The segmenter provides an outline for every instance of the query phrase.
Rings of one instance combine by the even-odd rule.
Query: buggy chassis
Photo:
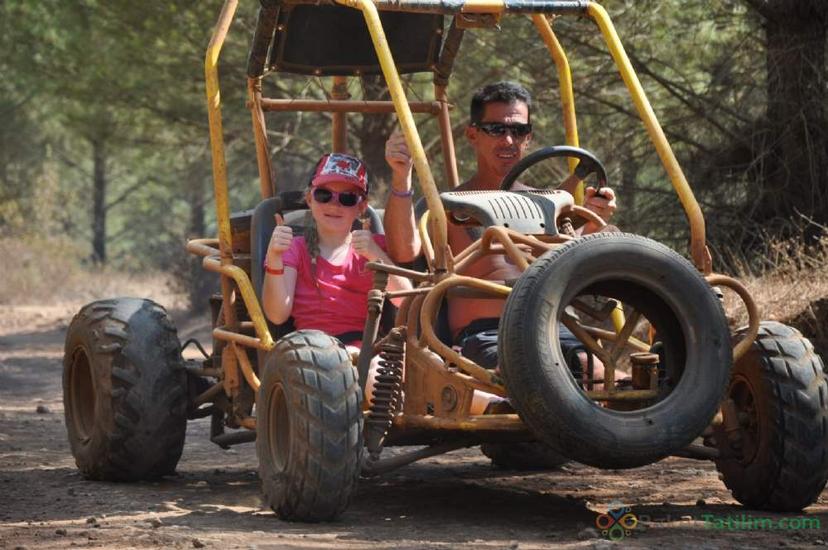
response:
[[[443,142],[446,181],[453,188],[458,182],[446,89],[453,61],[463,34],[462,19],[470,20],[469,26],[496,23],[504,14],[524,14],[531,18],[557,67],[567,145],[579,146],[571,73],[567,57],[551,26],[558,16],[576,16],[592,18],[600,30],[691,224],[690,254],[696,266],[713,285],[730,287],[742,298],[749,312],[749,328],[733,352],[737,359],[746,352],[759,330],[759,314],[746,288],[733,278],[712,272],[712,261],[705,243],[705,224],[701,210],[655,115],[606,11],[599,4],[589,1],[496,2],[475,0],[453,3],[430,1],[404,2],[351,0],[338,3],[362,11],[391,95],[391,101],[351,101],[336,95],[349,75],[336,75],[330,100],[284,100],[263,98],[260,91],[269,36],[273,35],[279,2],[263,2],[253,46],[248,81],[248,105],[252,113],[262,200],[275,194],[275,181],[265,126],[266,111],[325,111],[333,113],[333,149],[345,150],[345,113],[396,112],[410,151],[429,213],[418,222],[429,272],[418,272],[372,263],[379,281],[372,295],[366,335],[374,335],[383,297],[410,296],[398,312],[395,325],[407,327],[407,361],[431,382],[431,391],[407,391],[404,412],[394,417],[389,441],[408,442],[407,432],[431,431],[482,434],[523,432],[525,428],[517,414],[469,416],[462,413],[467,410],[474,388],[506,397],[506,390],[496,375],[466,358],[440,341],[433,329],[436,310],[447,290],[460,288],[466,294],[508,296],[511,287],[462,275],[465,268],[485,254],[507,254],[515,264],[525,269],[533,259],[569,240],[563,235],[546,240],[498,227],[488,227],[482,239],[451,259],[448,249],[445,212],[412,113],[428,113],[437,117]],[[205,403],[220,390],[234,397],[244,379],[254,390],[261,385],[244,349],[269,350],[275,345],[248,274],[249,258],[244,252],[246,235],[234,240],[228,196],[222,132],[218,71],[218,58],[238,2],[226,1],[207,51],[205,66],[219,238],[191,240],[187,250],[203,257],[204,268],[220,274],[223,304],[234,304],[240,296],[251,321],[239,321],[234,307],[222,307],[223,323],[212,331],[215,338],[228,344],[221,356],[222,381],[198,398],[197,403]],[[434,102],[408,102],[378,14],[385,9],[454,16],[435,75]],[[385,293],[383,272],[407,276],[420,285],[412,291]],[[432,414],[426,414],[426,403],[440,403],[439,397],[446,383],[458,388],[459,400],[450,411],[434,408]],[[610,390],[589,392],[591,398],[604,401],[652,398],[652,390],[618,393]],[[366,338],[359,372],[363,380],[375,338]],[[681,452],[703,458],[715,456],[713,449],[689,449]],[[238,426],[255,429],[255,417],[246,416],[235,419]],[[592,351],[603,356],[603,350],[590,337]],[[583,202],[582,185],[574,191],[576,202]],[[616,329],[620,333],[624,320],[616,318]],[[529,254],[522,251],[516,243],[532,248]],[[574,170],[578,160],[569,159],[570,169]],[[613,367],[610,363],[606,376],[612,376]],[[458,367],[448,372],[446,364]]]

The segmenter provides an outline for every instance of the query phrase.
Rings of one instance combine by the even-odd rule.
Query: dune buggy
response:
[[[702,214],[604,8],[587,0],[468,0],[453,3],[435,0],[262,1],[249,55],[247,87],[260,180],[261,201],[253,210],[230,213],[217,74],[219,55],[236,9],[236,0],[226,0],[209,45],[205,62],[218,236],[189,241],[187,251],[202,257],[204,268],[219,275],[221,292],[211,300],[213,347],[202,361],[183,360],[176,330],[162,307],[146,299],[122,298],[89,303],[73,319],[66,338],[64,381],[66,420],[72,451],[83,474],[92,479],[137,480],[173,473],[182,452],[187,419],[211,417],[211,440],[223,447],[255,440],[265,502],[285,519],[332,520],[344,511],[361,475],[380,474],[422,458],[485,443],[496,462],[573,460],[600,468],[634,468],[672,455],[712,460],[736,500],[755,509],[797,511],[816,501],[828,477],[828,385],[822,361],[802,334],[777,322],[761,322],[750,294],[736,279],[713,272]],[[307,208],[299,192],[278,191],[264,115],[284,111],[329,112],[332,122],[331,150],[346,151],[347,113],[396,113],[413,158],[425,209],[417,224],[424,248],[421,269],[375,263],[362,348],[355,358],[331,335],[269,324],[260,305],[264,255],[277,211],[296,226]],[[516,166],[499,191],[459,192],[447,86],[464,34],[495,25],[505,16],[530,17],[558,70],[566,144],[537,150]],[[570,68],[552,25],[558,17],[584,17],[596,23],[689,219],[689,260],[663,245],[640,236],[608,231],[578,238],[572,228],[596,217],[582,206],[582,179],[607,177],[601,162],[579,146]],[[444,300],[458,296],[506,301],[499,334],[500,370],[486,370],[459,353],[439,328]],[[263,98],[262,79],[285,72],[331,79],[330,96],[325,100]],[[559,189],[517,192],[507,190],[526,168],[551,157],[566,157],[571,172]],[[441,131],[445,192],[439,192],[412,115],[434,116]],[[605,367],[603,377],[595,377],[591,359],[577,376],[560,351],[558,325],[567,326]],[[491,281],[468,276],[470,267],[491,253],[505,255],[523,274],[515,280]],[[347,79],[381,73],[390,91],[390,101],[351,99]],[[713,286],[735,291],[748,310],[749,326],[732,332]],[[433,100],[408,101],[400,73],[433,73]],[[456,222],[478,226],[483,235],[465,250],[452,252],[447,245],[447,226]],[[491,414],[470,414],[475,390],[508,398]],[[363,386],[371,360],[378,355],[381,363],[372,400],[363,401]],[[414,290],[387,293],[386,280],[391,273],[411,278]],[[390,457],[381,451],[387,446],[419,446]],[[391,296],[406,298],[398,311],[384,305]],[[372,229],[382,231],[380,215],[370,210]],[[550,451],[530,458],[531,448]]]

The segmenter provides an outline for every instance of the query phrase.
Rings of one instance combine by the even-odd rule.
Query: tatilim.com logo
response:
[[[607,512],[598,515],[595,520],[595,525],[600,529],[603,536],[612,541],[619,541],[630,535],[632,531],[638,525],[638,519],[636,515],[632,513],[631,508],[618,502],[614,502],[609,504]]]
[[[744,513],[737,516],[718,516],[711,514],[702,514],[700,518],[704,520],[706,528],[722,530],[801,530],[810,529],[821,530],[820,518],[800,516],[790,517],[784,517],[777,519],[766,517],[755,517]]]

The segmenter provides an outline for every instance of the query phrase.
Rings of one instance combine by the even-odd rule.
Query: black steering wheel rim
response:
[[[594,172],[596,175],[599,187],[607,186],[607,174],[605,168],[595,155],[589,151],[579,147],[567,146],[550,146],[538,150],[528,155],[515,164],[499,185],[501,190],[509,190],[518,177],[530,167],[548,158],[563,157],[574,157],[580,161],[574,172],[577,177],[582,180]]]

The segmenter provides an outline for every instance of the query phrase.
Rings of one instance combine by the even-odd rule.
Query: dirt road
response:
[[[283,522],[261,506],[254,448],[250,444],[223,451],[208,441],[208,420],[191,422],[177,476],[153,483],[121,484],[85,481],[78,475],[66,440],[61,391],[61,366],[64,332],[76,305],[42,307],[1,306],[0,327],[0,548],[106,547],[111,548],[388,548],[612,548],[596,527],[595,519],[617,500],[629,506],[639,521],[620,542],[625,547],[723,548],[808,547],[823,545],[828,537],[828,491],[802,515],[785,516],[748,511],[736,505],[719,480],[712,463],[672,458],[644,468],[628,471],[602,471],[575,464],[554,472],[530,474],[492,469],[476,448],[421,461],[380,478],[363,480],[351,507],[340,521],[328,524],[298,524]],[[192,323],[184,323],[183,333],[204,329]]]

